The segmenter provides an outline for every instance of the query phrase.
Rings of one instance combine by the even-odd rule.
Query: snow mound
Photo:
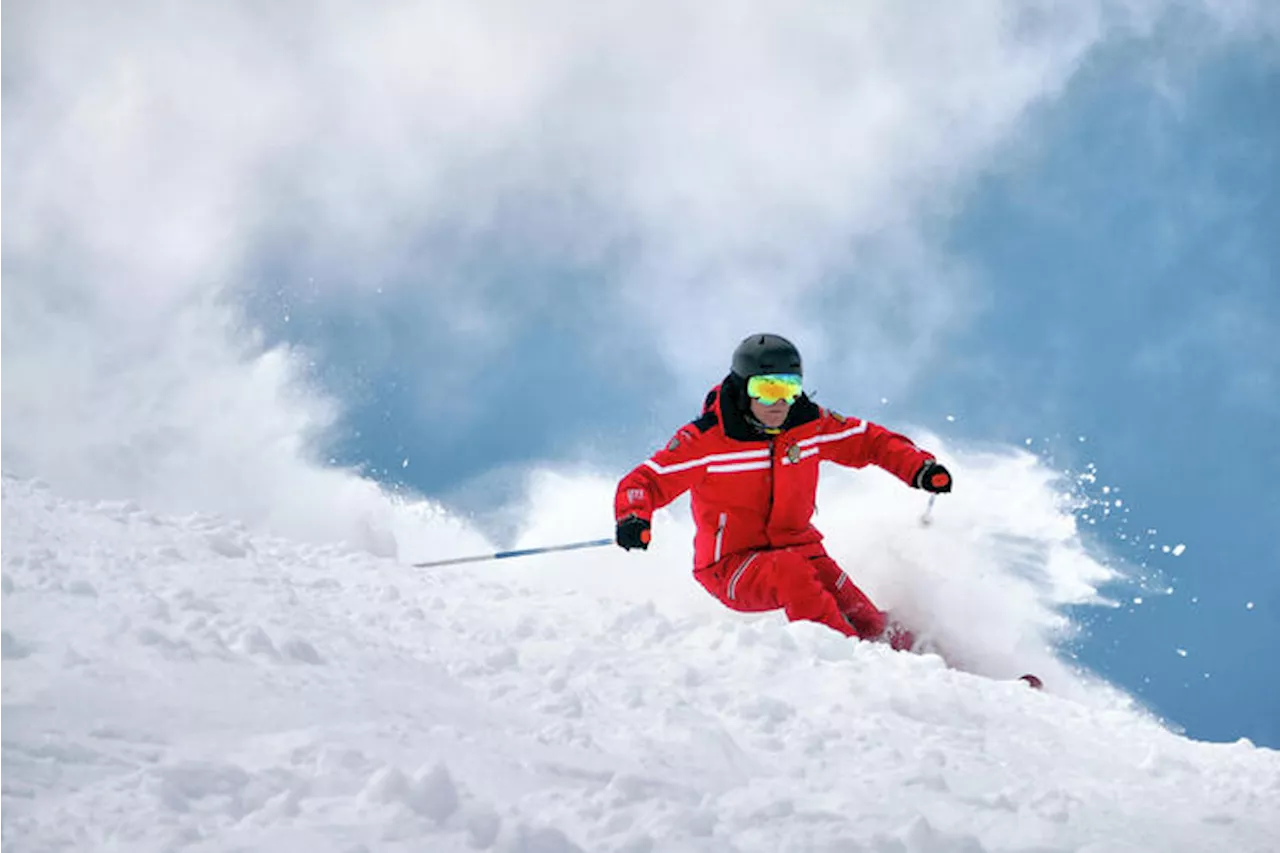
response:
[[[819,626],[727,618],[712,609],[679,608],[539,585],[469,567],[423,572],[348,548],[272,539],[205,516],[164,517],[133,505],[70,503],[36,482],[5,479],[3,492],[4,750],[4,847],[15,850],[514,851],[977,851],[1267,851],[1280,835],[1280,754],[1243,742],[1220,745],[1192,742],[1123,707],[1102,707],[944,668],[939,660],[846,641]]]

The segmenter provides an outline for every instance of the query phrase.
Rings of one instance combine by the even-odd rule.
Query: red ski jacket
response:
[[[756,550],[811,544],[822,541],[822,535],[812,524],[820,461],[827,460],[850,467],[879,466],[911,485],[925,461],[934,458],[903,436],[869,422],[843,416],[820,407],[803,395],[793,406],[779,434],[764,436],[744,418],[745,406],[732,395],[741,393],[728,379],[709,393],[702,417],[680,429],[668,444],[620,480],[614,501],[617,520],[633,514],[649,521],[653,513],[689,489],[696,526],[694,568],[703,569],[730,555]]]

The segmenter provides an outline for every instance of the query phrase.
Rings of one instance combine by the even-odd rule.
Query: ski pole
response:
[[[416,563],[410,564],[414,567],[422,568],[492,560],[497,560],[546,553],[598,547],[614,544],[614,539],[607,538],[550,546],[506,551],[487,554]]]
[[[932,513],[937,494],[930,494],[926,508],[920,519],[920,524],[925,527],[928,527],[932,521]]]

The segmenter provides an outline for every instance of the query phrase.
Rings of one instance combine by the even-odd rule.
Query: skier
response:
[[[706,397],[702,416],[679,430],[667,445],[620,480],[615,497],[616,543],[625,550],[648,548],[652,513],[692,489],[692,511],[696,525],[694,576],[711,594],[731,609],[748,613],[782,609],[789,619],[819,622],[847,636],[888,642],[894,649],[909,649],[915,641],[910,632],[891,623],[824,550],[821,534],[812,524],[820,460],[853,467],[875,464],[915,487],[934,493],[950,492],[953,480],[946,468],[903,436],[866,421],[846,417],[814,404],[803,391],[801,354],[786,338],[772,334],[755,334],[742,341],[733,354],[731,372]]]

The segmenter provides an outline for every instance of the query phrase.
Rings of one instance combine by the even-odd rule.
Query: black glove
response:
[[[651,536],[650,529],[650,522],[633,514],[617,522],[616,542],[619,546],[628,551],[634,548],[645,550],[648,548]]]
[[[952,478],[948,470],[935,460],[930,459],[923,464],[913,479],[913,486],[932,493],[949,493],[952,489]]]

